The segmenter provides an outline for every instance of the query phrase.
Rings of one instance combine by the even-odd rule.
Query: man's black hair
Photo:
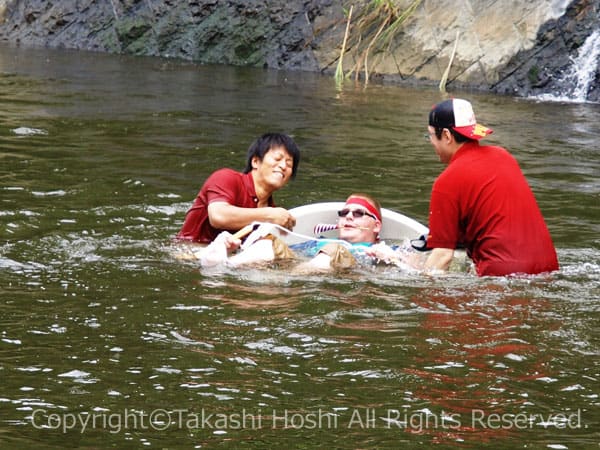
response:
[[[293,157],[292,178],[295,178],[300,159],[300,150],[292,138],[287,135],[279,133],[266,133],[253,142],[248,149],[247,165],[243,172],[248,173],[252,171],[252,159],[256,156],[261,161],[262,161],[266,153],[273,148],[278,147],[282,147]]]
[[[461,143],[473,140],[457,132],[451,128],[447,128],[454,137],[457,143]],[[441,139],[442,133],[444,128],[434,128],[435,132],[435,134],[438,140]]]

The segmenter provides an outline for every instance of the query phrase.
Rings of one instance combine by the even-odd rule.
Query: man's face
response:
[[[450,133],[448,129],[444,129],[440,138],[438,139],[435,133],[434,127],[428,126],[429,139],[440,161],[447,164],[450,160],[452,155],[448,146],[450,142]]]
[[[291,177],[293,169],[293,158],[284,147],[274,147],[265,153],[262,161],[255,157],[252,162],[253,168],[256,169],[256,179],[267,185],[273,190],[279,189],[287,184]]]
[[[372,214],[363,207],[359,205],[350,203],[345,205],[343,209],[337,214],[343,214],[338,218],[339,238],[347,241],[351,243],[368,242],[372,243],[376,242],[378,234],[381,229],[381,222]]]

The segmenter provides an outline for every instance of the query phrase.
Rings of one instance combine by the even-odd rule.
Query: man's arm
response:
[[[246,208],[234,206],[226,202],[217,201],[208,204],[208,215],[210,224],[215,228],[220,229],[237,230],[255,221],[274,223],[289,229],[293,228],[296,222],[295,218],[284,208],[276,207]]]
[[[454,255],[454,249],[448,248],[434,248],[431,252],[426,261],[423,268],[427,271],[438,270],[447,271]]]

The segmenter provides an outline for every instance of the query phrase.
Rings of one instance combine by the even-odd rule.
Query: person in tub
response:
[[[379,235],[382,225],[381,207],[379,202],[370,195],[362,193],[353,193],[346,199],[344,207],[338,211],[338,241],[316,239],[288,247],[285,243],[275,236],[268,236],[255,242],[244,250],[237,253],[232,253],[240,247],[242,241],[226,231],[222,233],[205,249],[200,259],[201,265],[205,267],[220,264],[226,264],[233,267],[271,261],[296,258],[296,252],[311,259],[296,266],[295,271],[324,271],[349,268],[363,262],[372,262],[373,258],[367,254],[367,249],[379,242]]]

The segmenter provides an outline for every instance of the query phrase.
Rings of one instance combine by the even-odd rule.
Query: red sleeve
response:
[[[448,248],[455,249],[459,241],[460,231],[459,229],[460,215],[458,203],[454,197],[445,193],[437,188],[437,181],[434,185],[431,195],[429,217],[429,234],[427,238],[427,248]]]
[[[239,173],[232,169],[225,168],[212,173],[206,180],[187,214],[181,230],[176,237],[182,239],[203,242],[211,242],[221,230],[216,229],[210,225],[208,214],[208,204],[217,201],[222,201],[234,206],[246,208],[255,208],[257,202],[254,190],[252,175]],[[272,198],[268,203],[272,205]]]
[[[240,184],[240,175],[231,169],[223,169],[215,172],[209,176],[205,183],[203,188],[206,204],[207,205],[216,201],[223,201],[236,206],[239,202],[237,198],[239,194],[242,190]]]

